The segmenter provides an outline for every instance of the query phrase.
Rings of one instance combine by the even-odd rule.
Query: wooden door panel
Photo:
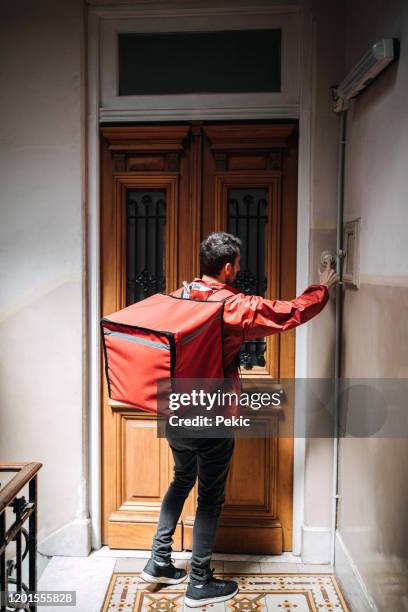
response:
[[[116,495],[115,508],[108,517],[109,545],[113,548],[132,548],[130,542],[137,542],[138,548],[149,548],[151,544],[151,537],[157,524],[161,501],[171,479],[173,464],[167,441],[157,437],[157,423],[153,415],[149,415],[141,411],[127,410],[118,402],[112,402],[111,407],[115,416],[115,442],[116,464],[110,466],[110,471],[116,486]],[[182,526],[180,521],[175,538],[175,550],[181,550],[182,542]]]
[[[165,200],[165,231],[164,265],[165,291],[170,291],[199,274],[199,243],[204,236],[215,230],[231,230],[231,199],[251,193],[265,201],[266,226],[261,232],[264,252],[262,262],[267,280],[265,297],[287,299],[294,296],[296,257],[296,196],[297,150],[296,128],[295,124],[207,124],[197,121],[186,125],[119,126],[101,128],[101,138],[102,314],[106,315],[121,308],[145,292],[160,290],[156,272],[146,269],[132,269],[129,263],[130,233],[128,222],[129,200],[161,189],[160,197]],[[156,424],[153,416],[108,399],[106,380],[102,377],[103,464],[103,541],[112,547],[149,548],[156,528],[161,500],[172,477],[172,460],[167,441],[156,437]],[[289,400],[280,414],[259,423],[270,435],[252,439],[237,439],[215,549],[230,552],[278,553],[291,549],[293,445],[290,435],[292,423],[292,404]],[[263,343],[256,366],[244,373],[244,389],[256,388],[261,379],[263,385],[276,386],[278,378],[294,376],[294,332],[266,339],[266,352],[263,357]],[[191,549],[197,490],[196,486],[187,500],[174,537],[174,550]],[[254,273],[247,270],[241,283],[254,283]],[[137,231],[133,240],[140,252]],[[286,434],[283,439],[279,435],[283,424]],[[138,292],[128,293],[137,283]]]
[[[267,439],[237,438],[226,491],[226,500],[224,506],[224,513],[240,510],[245,512],[249,508],[264,512],[268,510],[271,491],[269,487],[271,474],[275,466],[271,464],[270,452]],[[247,461],[250,456],[252,461]]]
[[[120,470],[123,475],[123,492],[121,506],[128,502],[145,501],[145,502],[160,501],[162,486],[160,452],[160,440],[156,433],[157,429],[154,420],[140,419],[124,415],[121,420],[121,426],[120,439],[122,463]],[[151,457],[158,457],[159,461],[152,461]]]

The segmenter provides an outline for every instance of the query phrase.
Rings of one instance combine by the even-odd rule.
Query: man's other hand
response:
[[[325,285],[330,289],[331,287],[336,285],[339,281],[339,275],[331,267],[330,262],[327,262],[324,267],[323,271],[318,270],[320,280],[320,284]]]

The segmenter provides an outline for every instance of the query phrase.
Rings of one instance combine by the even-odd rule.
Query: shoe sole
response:
[[[165,577],[157,577],[150,575],[146,572],[142,571],[140,575],[143,580],[147,582],[153,583],[170,584],[178,584],[182,582],[187,579],[187,574],[181,578],[177,579]]]
[[[226,601],[230,599],[238,593],[239,589],[238,586],[234,592],[224,596],[215,597],[211,598],[203,599],[193,599],[185,596],[184,601],[185,605],[189,607],[194,608],[201,607],[205,605],[210,604]]]

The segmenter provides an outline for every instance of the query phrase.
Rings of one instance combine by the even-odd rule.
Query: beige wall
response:
[[[350,69],[371,44],[384,37],[399,37],[401,41],[401,59],[391,67],[354,102],[349,112],[348,127],[345,221],[361,216],[360,265],[361,285],[358,291],[346,290],[344,306],[344,375],[348,377],[407,378],[408,368],[408,328],[405,315],[408,311],[408,244],[407,237],[408,215],[408,49],[406,43],[408,36],[408,5],[405,1],[353,0],[348,3],[346,45],[346,70]],[[340,441],[340,491],[337,556],[339,573],[350,587],[350,559],[355,566],[355,575],[367,588],[371,608],[381,610],[405,610],[408,606],[408,533],[406,521],[408,502],[408,439],[370,438],[348,438]]]
[[[0,70],[2,78],[0,160],[1,210],[0,241],[2,256],[0,260],[1,307],[0,315],[1,389],[0,461],[36,460],[44,464],[39,477],[39,532],[40,550],[51,555],[54,550],[53,535],[59,529],[59,554],[86,554],[89,544],[88,537],[85,460],[86,446],[86,407],[83,393],[85,325],[84,320],[84,212],[84,77],[81,59],[84,52],[84,21],[82,0],[15,0],[2,5]]]

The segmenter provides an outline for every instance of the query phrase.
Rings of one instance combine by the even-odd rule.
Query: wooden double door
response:
[[[171,291],[199,274],[199,243],[210,231],[223,230],[239,235],[242,239],[241,270],[236,282],[241,291],[271,298],[293,299],[295,292],[297,169],[297,127],[295,123],[210,123],[197,121],[183,124],[111,126],[101,128],[101,244],[102,316],[106,315],[159,291]],[[149,549],[156,529],[161,500],[172,478],[172,460],[167,441],[158,437],[154,416],[108,399],[106,378],[102,375],[102,508],[103,542],[113,548],[132,548]],[[280,410],[259,424],[268,434],[258,438],[238,438],[228,479],[225,503],[221,514],[216,544],[216,551],[277,554],[292,548],[292,508],[293,440],[290,435],[292,418],[292,401],[287,401]],[[292,378],[294,374],[294,333],[290,331],[243,345],[240,356],[245,388],[249,390],[260,382],[272,388],[280,378]],[[191,549],[197,491],[195,487],[187,500],[174,537],[174,550]]]

